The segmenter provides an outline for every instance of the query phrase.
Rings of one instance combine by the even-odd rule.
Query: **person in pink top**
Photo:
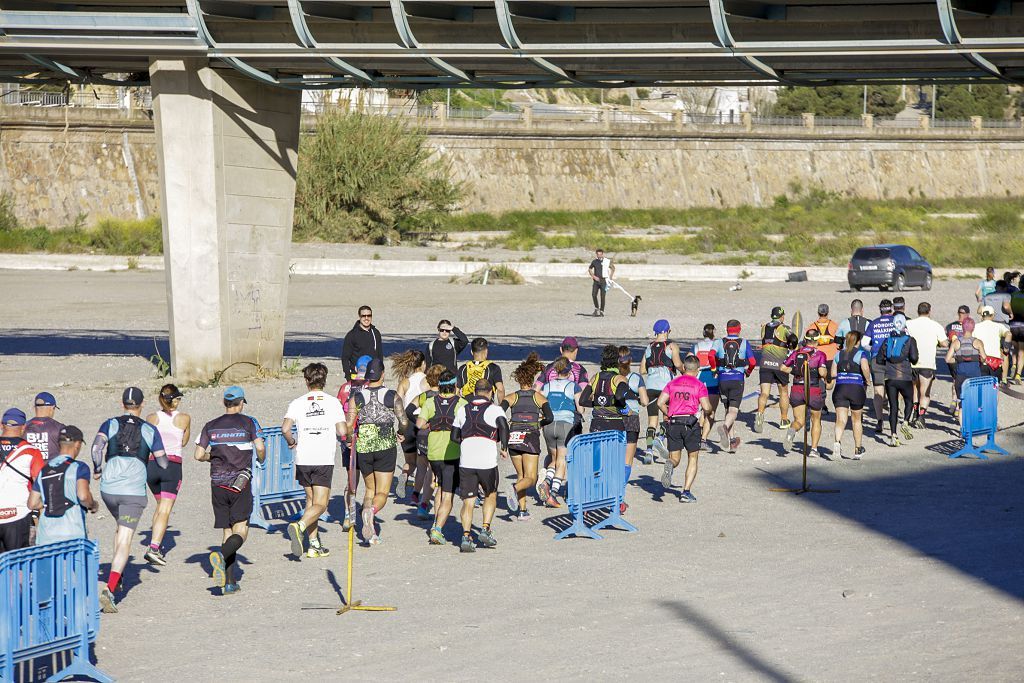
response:
[[[658,410],[668,418],[665,426],[669,455],[666,460],[661,482],[666,491],[671,488],[674,469],[679,465],[683,448],[687,450],[688,458],[683,491],[679,498],[680,502],[696,502],[696,497],[690,492],[697,473],[701,438],[700,413],[710,418],[712,410],[707,387],[698,377],[700,370],[700,360],[692,354],[683,358],[683,373],[670,381],[662,391],[658,399]]]
[[[828,376],[828,360],[826,354],[819,349],[818,329],[812,327],[806,331],[801,345],[791,353],[783,363],[782,371],[793,376],[793,385],[790,395],[790,403],[794,410],[794,420],[787,431],[784,442],[786,452],[792,447],[797,432],[803,429],[808,406],[811,412],[811,447],[808,457],[821,457],[818,448],[821,432],[821,417],[825,396],[825,386]]]
[[[160,469],[151,453],[147,468],[147,483],[158,504],[153,516],[150,544],[143,558],[150,564],[165,567],[167,563],[164,556],[163,541],[183,478],[182,447],[190,441],[190,416],[179,410],[183,394],[175,384],[166,384],[160,389],[159,400],[160,410],[147,416],[146,420],[157,428],[165,447],[165,453],[169,462],[166,469]]]

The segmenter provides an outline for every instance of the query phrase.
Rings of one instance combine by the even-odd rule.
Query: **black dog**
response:
[[[636,317],[638,310],[639,305],[642,299],[643,298],[638,295],[633,298],[631,305],[631,317]]]

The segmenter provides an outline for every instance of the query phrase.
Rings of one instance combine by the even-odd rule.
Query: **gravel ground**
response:
[[[500,502],[494,550],[463,557],[454,546],[430,548],[410,506],[392,501],[382,513],[384,545],[356,550],[355,599],[399,607],[395,613],[335,615],[345,581],[344,537],[335,524],[323,532],[330,559],[294,561],[281,526],[253,532],[241,552],[244,590],[237,598],[220,598],[208,578],[207,553],[220,536],[212,527],[206,466],[186,459],[183,489],[171,521],[169,566],[152,570],[141,561],[148,530],[138,536],[119,615],[104,615],[96,652],[100,668],[121,680],[300,680],[338,678],[497,679],[654,679],[814,681],[879,680],[1019,680],[1024,590],[1024,523],[1021,502],[1024,411],[1020,402],[1002,396],[1000,442],[1015,455],[984,461],[946,459],[956,442],[953,422],[944,417],[897,451],[870,438],[864,461],[810,461],[810,481],[841,493],[795,496],[766,489],[799,483],[801,458],[782,454],[777,410],[769,409],[770,426],[760,436],[741,426],[744,445],[735,456],[713,450],[703,456],[694,505],[681,505],[660,490],[660,465],[636,465],[627,495],[637,535],[608,531],[605,540],[550,540],[564,516],[539,508],[528,525],[508,522]],[[337,374],[336,353],[360,303],[372,304],[390,351],[428,340],[439,317],[449,317],[471,335],[488,335],[506,372],[533,347],[550,357],[564,334],[578,335],[590,361],[605,340],[642,344],[654,318],[668,317],[681,337],[694,337],[704,322],[738,317],[750,333],[776,303],[809,318],[822,300],[843,316],[852,294],[819,284],[745,284],[741,293],[720,284],[639,283],[641,316],[629,318],[627,298],[612,291],[607,318],[590,318],[589,285],[460,286],[437,280],[295,277],[290,291],[287,354],[327,360]],[[103,418],[115,414],[122,387],[138,383],[151,397],[161,383],[147,357],[166,343],[165,291],[162,273],[0,273],[10,312],[0,324],[0,393],[4,404],[26,407],[37,390],[52,389],[62,404],[57,417],[93,433]],[[246,384],[251,411],[263,424],[278,425],[288,400],[303,392],[299,376]],[[972,297],[973,282],[938,282],[932,293],[908,293],[911,310],[925,296],[943,322]],[[218,414],[218,388],[189,389],[183,406],[197,426]],[[105,512],[89,518],[90,533],[101,542],[101,562],[109,561],[112,521]],[[950,391],[944,376],[934,393],[943,405]],[[863,295],[871,311],[881,294]],[[831,444],[831,424],[825,425],[822,444]]]

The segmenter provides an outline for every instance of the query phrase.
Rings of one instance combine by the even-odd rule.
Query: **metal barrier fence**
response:
[[[295,476],[294,450],[289,449],[280,428],[265,428],[262,432],[266,451],[264,463],[259,465],[255,452],[252,461],[253,475],[251,485],[254,501],[253,510],[249,522],[251,526],[269,529],[270,522],[264,512],[264,507],[274,505],[282,505],[285,509],[281,517],[289,516],[302,510],[305,497],[304,489],[298,485]],[[271,514],[269,519],[275,519],[275,515]]]
[[[998,390],[996,377],[976,377],[966,380],[961,388],[961,434],[965,441],[964,447],[949,456],[950,459],[957,458],[967,455],[973,455],[981,459],[988,459],[984,452],[1008,455],[1007,451],[995,444],[995,436],[998,430]],[[974,445],[974,437],[987,436],[987,441],[979,447]]]
[[[46,680],[58,681],[73,677],[88,677],[101,682],[113,681],[90,662],[89,645],[96,640],[99,628],[98,577],[99,554],[95,543],[84,538],[11,551],[0,556],[0,681],[14,681],[16,669],[19,663],[73,650],[70,664]]]
[[[603,431],[573,437],[568,445],[567,464],[567,482],[568,486],[567,507],[572,519],[572,524],[553,538],[558,541],[571,535],[602,539],[596,530],[608,527],[618,527],[630,532],[638,531],[635,527],[621,517],[620,508],[623,498],[625,483],[625,462],[626,434],[620,431]],[[586,525],[585,513],[604,508],[609,508],[608,517],[591,526]]]

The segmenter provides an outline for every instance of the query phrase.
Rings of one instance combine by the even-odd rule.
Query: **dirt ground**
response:
[[[446,680],[681,679],[705,681],[1020,680],[1024,588],[1023,403],[1001,396],[999,442],[1014,455],[985,461],[946,458],[957,447],[955,425],[944,413],[950,386],[944,374],[933,392],[939,404],[934,426],[897,450],[868,437],[865,460],[810,461],[810,481],[840,493],[800,495],[768,492],[769,487],[799,484],[801,457],[783,453],[776,408],[763,435],[750,432],[754,400],[744,400],[743,447],[733,456],[713,448],[702,456],[693,505],[681,505],[659,485],[660,465],[635,465],[627,499],[637,534],[609,531],[604,540],[551,540],[565,512],[534,507],[531,523],[511,523],[500,500],[495,549],[462,556],[455,546],[431,547],[409,504],[391,501],[381,514],[383,545],[356,549],[355,599],[398,607],[397,612],[336,614],[345,586],[344,536],[334,523],[323,534],[331,558],[294,561],[280,523],[269,534],[255,528],[242,550],[243,592],[223,599],[210,581],[207,554],[220,537],[213,528],[206,465],[186,459],[185,478],[168,534],[168,567],[154,570],[142,562],[152,502],[137,538],[118,615],[104,615],[96,652],[99,667],[120,680],[312,680],[351,678]],[[298,277],[292,279],[286,352],[291,358],[327,360],[332,373],[340,373],[340,339],[353,323],[358,304],[371,304],[389,352],[428,341],[439,318],[448,316],[471,336],[488,335],[505,373],[532,348],[550,359],[564,334],[577,335],[591,364],[605,341],[628,342],[640,350],[656,317],[672,320],[678,338],[693,338],[705,322],[739,318],[750,336],[775,304],[811,317],[820,301],[831,304],[836,318],[845,317],[852,294],[830,285],[745,283],[741,293],[720,284],[637,283],[643,302],[638,318],[629,318],[627,297],[611,292],[607,318],[592,318],[587,279],[513,287],[458,286],[440,280]],[[157,347],[166,355],[167,317],[162,273],[0,273],[9,313],[0,323],[0,403],[27,408],[38,390],[51,390],[61,403],[58,419],[79,425],[90,437],[103,419],[117,413],[121,389],[136,383],[152,398],[162,382],[148,359]],[[246,385],[250,412],[265,425],[279,425],[288,401],[304,391],[300,375]],[[934,292],[908,292],[909,310],[928,299],[943,324],[953,317],[957,304],[973,302],[973,282],[937,282]],[[193,388],[182,403],[196,427],[220,413],[218,388]],[[113,522],[105,512],[89,518],[90,534],[101,543],[101,562],[109,561]],[[822,445],[831,446],[831,416],[827,416]],[[881,293],[862,295],[872,313]]]

